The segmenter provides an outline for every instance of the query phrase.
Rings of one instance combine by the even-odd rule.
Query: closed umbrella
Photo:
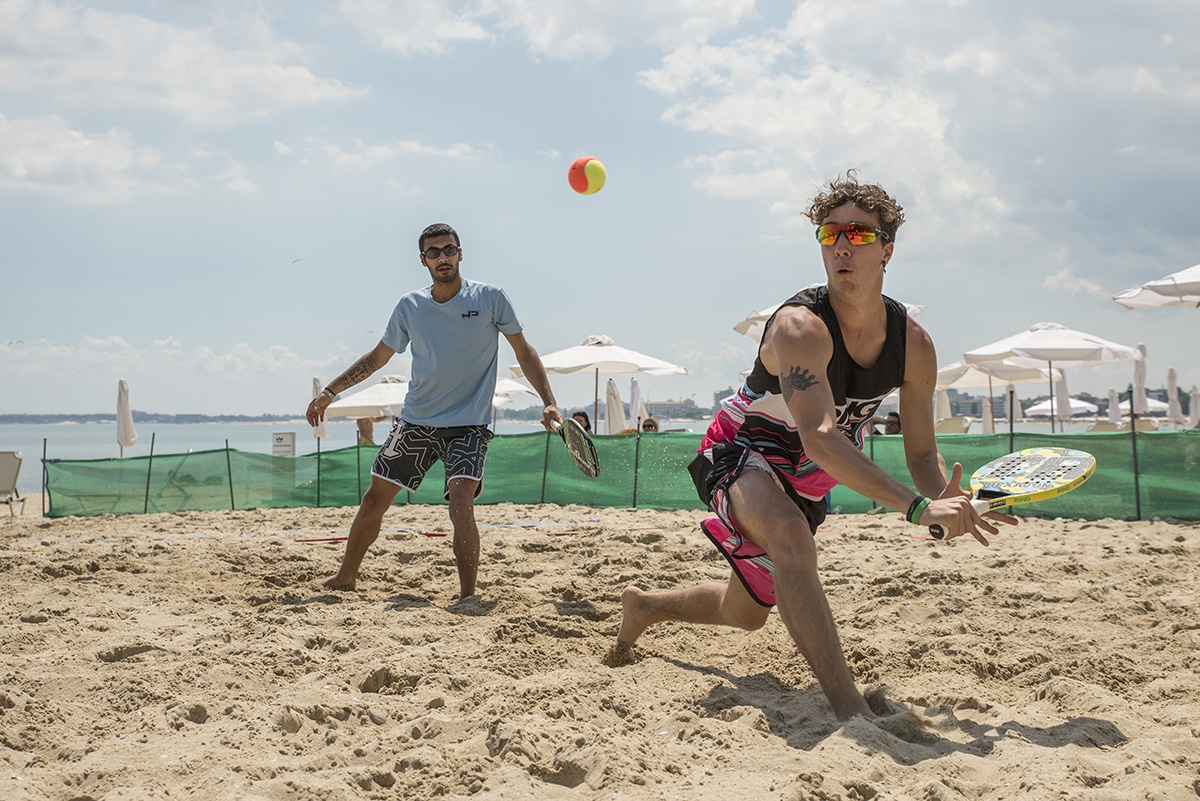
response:
[[[953,416],[947,389],[941,389],[936,391],[935,396],[935,423],[949,418]]]
[[[119,379],[117,406],[117,440],[120,450],[120,455],[123,459],[123,451],[125,447],[131,447],[138,441],[132,418],[129,397],[129,386],[125,379]]]
[[[1190,306],[1200,308],[1200,265],[1195,265],[1186,269],[1117,293],[1112,296],[1117,303],[1131,309],[1157,308],[1167,306]]]
[[[1146,373],[1146,346],[1140,342],[1137,347],[1142,357],[1134,365],[1134,411],[1139,415],[1145,415],[1149,410],[1148,398],[1145,387]]]
[[[607,380],[606,393],[605,434],[616,434],[628,427],[620,393],[615,381],[611,378]]]
[[[1018,401],[1016,400],[1015,387],[1012,382],[1006,385],[1006,402],[1005,400],[1007,420],[1013,421],[1024,418],[1023,411]]]
[[[605,335],[590,335],[576,346],[542,356],[541,360],[547,372],[561,374],[591,371],[595,376],[595,387],[593,419],[598,418],[599,373],[647,373],[653,375],[687,375],[687,370],[683,367],[616,345],[612,339]],[[520,365],[514,365],[509,369],[512,377],[524,377]]]
[[[1070,398],[1067,388],[1067,384],[1065,376],[1055,383],[1056,390],[1055,399],[1055,408],[1056,412],[1055,417],[1060,421],[1067,421],[1075,413],[1072,409]]]
[[[1189,413],[1187,421],[1187,426],[1193,429],[1200,428],[1200,390],[1194,384],[1190,391]]]
[[[329,437],[329,430],[326,418],[322,418],[318,425],[312,427],[314,438],[319,439]],[[315,398],[322,393],[323,384],[317,376],[312,379],[312,397]],[[328,417],[328,409],[325,416]]]
[[[997,362],[1036,368],[1044,366],[1049,370],[1066,367],[1106,364],[1125,360],[1138,361],[1144,356],[1136,349],[1106,340],[1091,334],[1066,328],[1059,323],[1036,323],[1026,331],[964,353],[963,362],[976,365],[989,365]],[[1053,395],[1052,385],[1049,393]]]
[[[639,383],[635,377],[631,378],[630,403],[630,424],[639,431],[641,430],[641,422],[650,416],[643,401]]]
[[[1180,424],[1184,423],[1186,419],[1182,413],[1181,405],[1178,397],[1177,376],[1175,368],[1169,367],[1167,374],[1168,408],[1167,417],[1172,423]]]
[[[1108,420],[1115,424],[1119,424],[1123,421],[1123,417],[1120,405],[1119,395],[1115,389],[1110,388],[1108,392]]]

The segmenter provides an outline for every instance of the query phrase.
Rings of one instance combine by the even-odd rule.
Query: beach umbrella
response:
[[[137,436],[132,418],[129,397],[129,385],[125,379],[119,379],[118,388],[117,411],[117,441],[119,445],[121,458],[123,458],[123,451],[125,447],[132,447],[137,441]]]
[[[326,418],[322,418],[319,424],[312,427],[314,438],[319,439],[329,437],[329,430]],[[312,397],[315,398],[322,393],[323,385],[318,377],[312,378]],[[328,417],[328,409],[325,416]]]
[[[1025,410],[1026,416],[1039,417],[1062,417],[1058,412],[1059,407],[1064,411],[1069,411],[1071,415],[1088,413],[1093,414],[1097,412],[1098,408],[1095,404],[1075,398],[1068,398],[1066,402],[1059,401],[1055,396],[1032,406]]]
[[[519,396],[526,395],[541,399],[534,390],[529,386],[508,378],[498,376],[492,399],[493,415],[493,429],[495,429],[497,420],[497,413],[499,408],[514,403]]]
[[[1200,308],[1200,263],[1162,278],[1146,282],[1139,286],[1124,290],[1113,295],[1113,300],[1129,309],[1156,308],[1167,306],[1190,306]]]
[[[1189,413],[1186,425],[1190,428],[1200,428],[1200,390],[1194,384],[1190,393]]]
[[[542,356],[540,360],[548,373],[567,374],[589,371],[595,374],[595,387],[593,419],[598,418],[599,377],[600,373],[647,373],[653,375],[687,375],[687,370],[683,367],[616,345],[612,339],[605,335],[589,335],[579,345]],[[509,372],[514,377],[524,377],[520,365],[513,365]]]
[[[1119,396],[1115,389],[1110,388],[1108,392],[1108,420],[1115,424],[1120,424],[1123,420],[1123,416],[1121,410]]]
[[[1169,367],[1167,373],[1168,406],[1167,417],[1171,422],[1178,424],[1184,423],[1186,419],[1182,413],[1181,405],[1178,397],[1177,376],[1175,368]]]
[[[989,391],[989,396],[987,402],[983,404],[981,419],[981,432],[986,435],[995,433],[995,426],[993,405],[991,396]]]
[[[400,375],[385,375],[376,383],[356,392],[341,397],[330,404],[326,411],[326,417],[336,417],[356,419],[361,418],[393,417],[400,416],[408,389],[407,377]]]
[[[628,427],[620,393],[616,383],[613,379],[609,378],[606,387],[606,397],[605,434],[616,434]]]
[[[761,342],[766,323],[782,304],[782,302],[758,311],[752,311],[741,321],[734,325],[733,330],[756,343]],[[923,305],[912,304],[902,302],[910,316],[915,316],[927,308]],[[808,289],[824,285],[824,282],[807,285],[804,289]]]
[[[965,352],[962,361],[974,365],[992,365],[999,363],[1036,368],[1045,366],[1047,370],[1053,370],[1056,364],[1059,368],[1105,364],[1128,360],[1137,362],[1145,357],[1138,349],[1108,341],[1094,335],[1069,329],[1057,323],[1043,322],[1031,326],[1028,330],[987,345]],[[1055,393],[1051,382],[1049,387],[1051,396]]]

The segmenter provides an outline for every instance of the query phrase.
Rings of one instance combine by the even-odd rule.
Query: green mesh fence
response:
[[[229,449],[106,460],[49,460],[44,463],[49,517],[175,511],[356,505],[371,481],[370,470],[377,448],[352,447],[307,456],[283,457]],[[948,466],[961,461],[966,477],[979,466],[1012,450],[1048,445],[1085,450],[1097,456],[1097,472],[1083,487],[1062,497],[1015,509],[1018,515],[1090,519],[1165,518],[1200,521],[1200,430],[1172,432],[1066,434],[1013,434],[979,435],[943,435],[937,441]],[[623,435],[595,437],[602,473],[592,480],[578,472],[557,435],[538,433],[494,437],[490,445],[480,503],[552,503],[624,508],[702,509],[686,469],[700,443],[700,435],[676,432],[649,436]],[[910,484],[900,436],[869,439],[866,454],[892,476]],[[416,493],[400,492],[395,503],[443,504],[444,475],[440,463],[431,470]],[[844,513],[863,513],[875,506],[870,500],[841,486],[832,491],[832,505]]]

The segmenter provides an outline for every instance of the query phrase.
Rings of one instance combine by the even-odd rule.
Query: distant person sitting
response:
[[[902,434],[900,417],[898,412],[888,412],[885,418],[874,417],[872,421],[873,425],[882,425],[883,429],[882,434]],[[873,429],[873,433],[880,433],[877,429]]]
[[[383,421],[389,418],[385,416],[358,418],[356,420],[358,431],[358,445],[377,445],[373,437],[374,423]]]
[[[581,410],[576,412],[572,415],[573,419],[590,435],[592,431],[589,415],[586,412]]]
[[[641,431],[645,433],[659,433],[659,422],[653,417],[646,417],[641,424]]]

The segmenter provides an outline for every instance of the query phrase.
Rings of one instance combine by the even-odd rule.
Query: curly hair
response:
[[[457,233],[450,225],[443,223],[436,223],[428,226],[423,230],[419,238],[419,250],[424,251],[426,239],[447,235],[453,236],[456,245],[461,247],[461,242]]]
[[[811,205],[805,215],[816,225],[820,225],[833,209],[847,202],[851,202],[864,211],[873,211],[879,214],[882,228],[888,235],[889,241],[894,241],[896,232],[905,220],[903,209],[883,188],[876,184],[862,184],[857,181],[857,170],[852,169],[847,171],[844,178],[840,175],[829,182],[825,190],[812,199]]]

